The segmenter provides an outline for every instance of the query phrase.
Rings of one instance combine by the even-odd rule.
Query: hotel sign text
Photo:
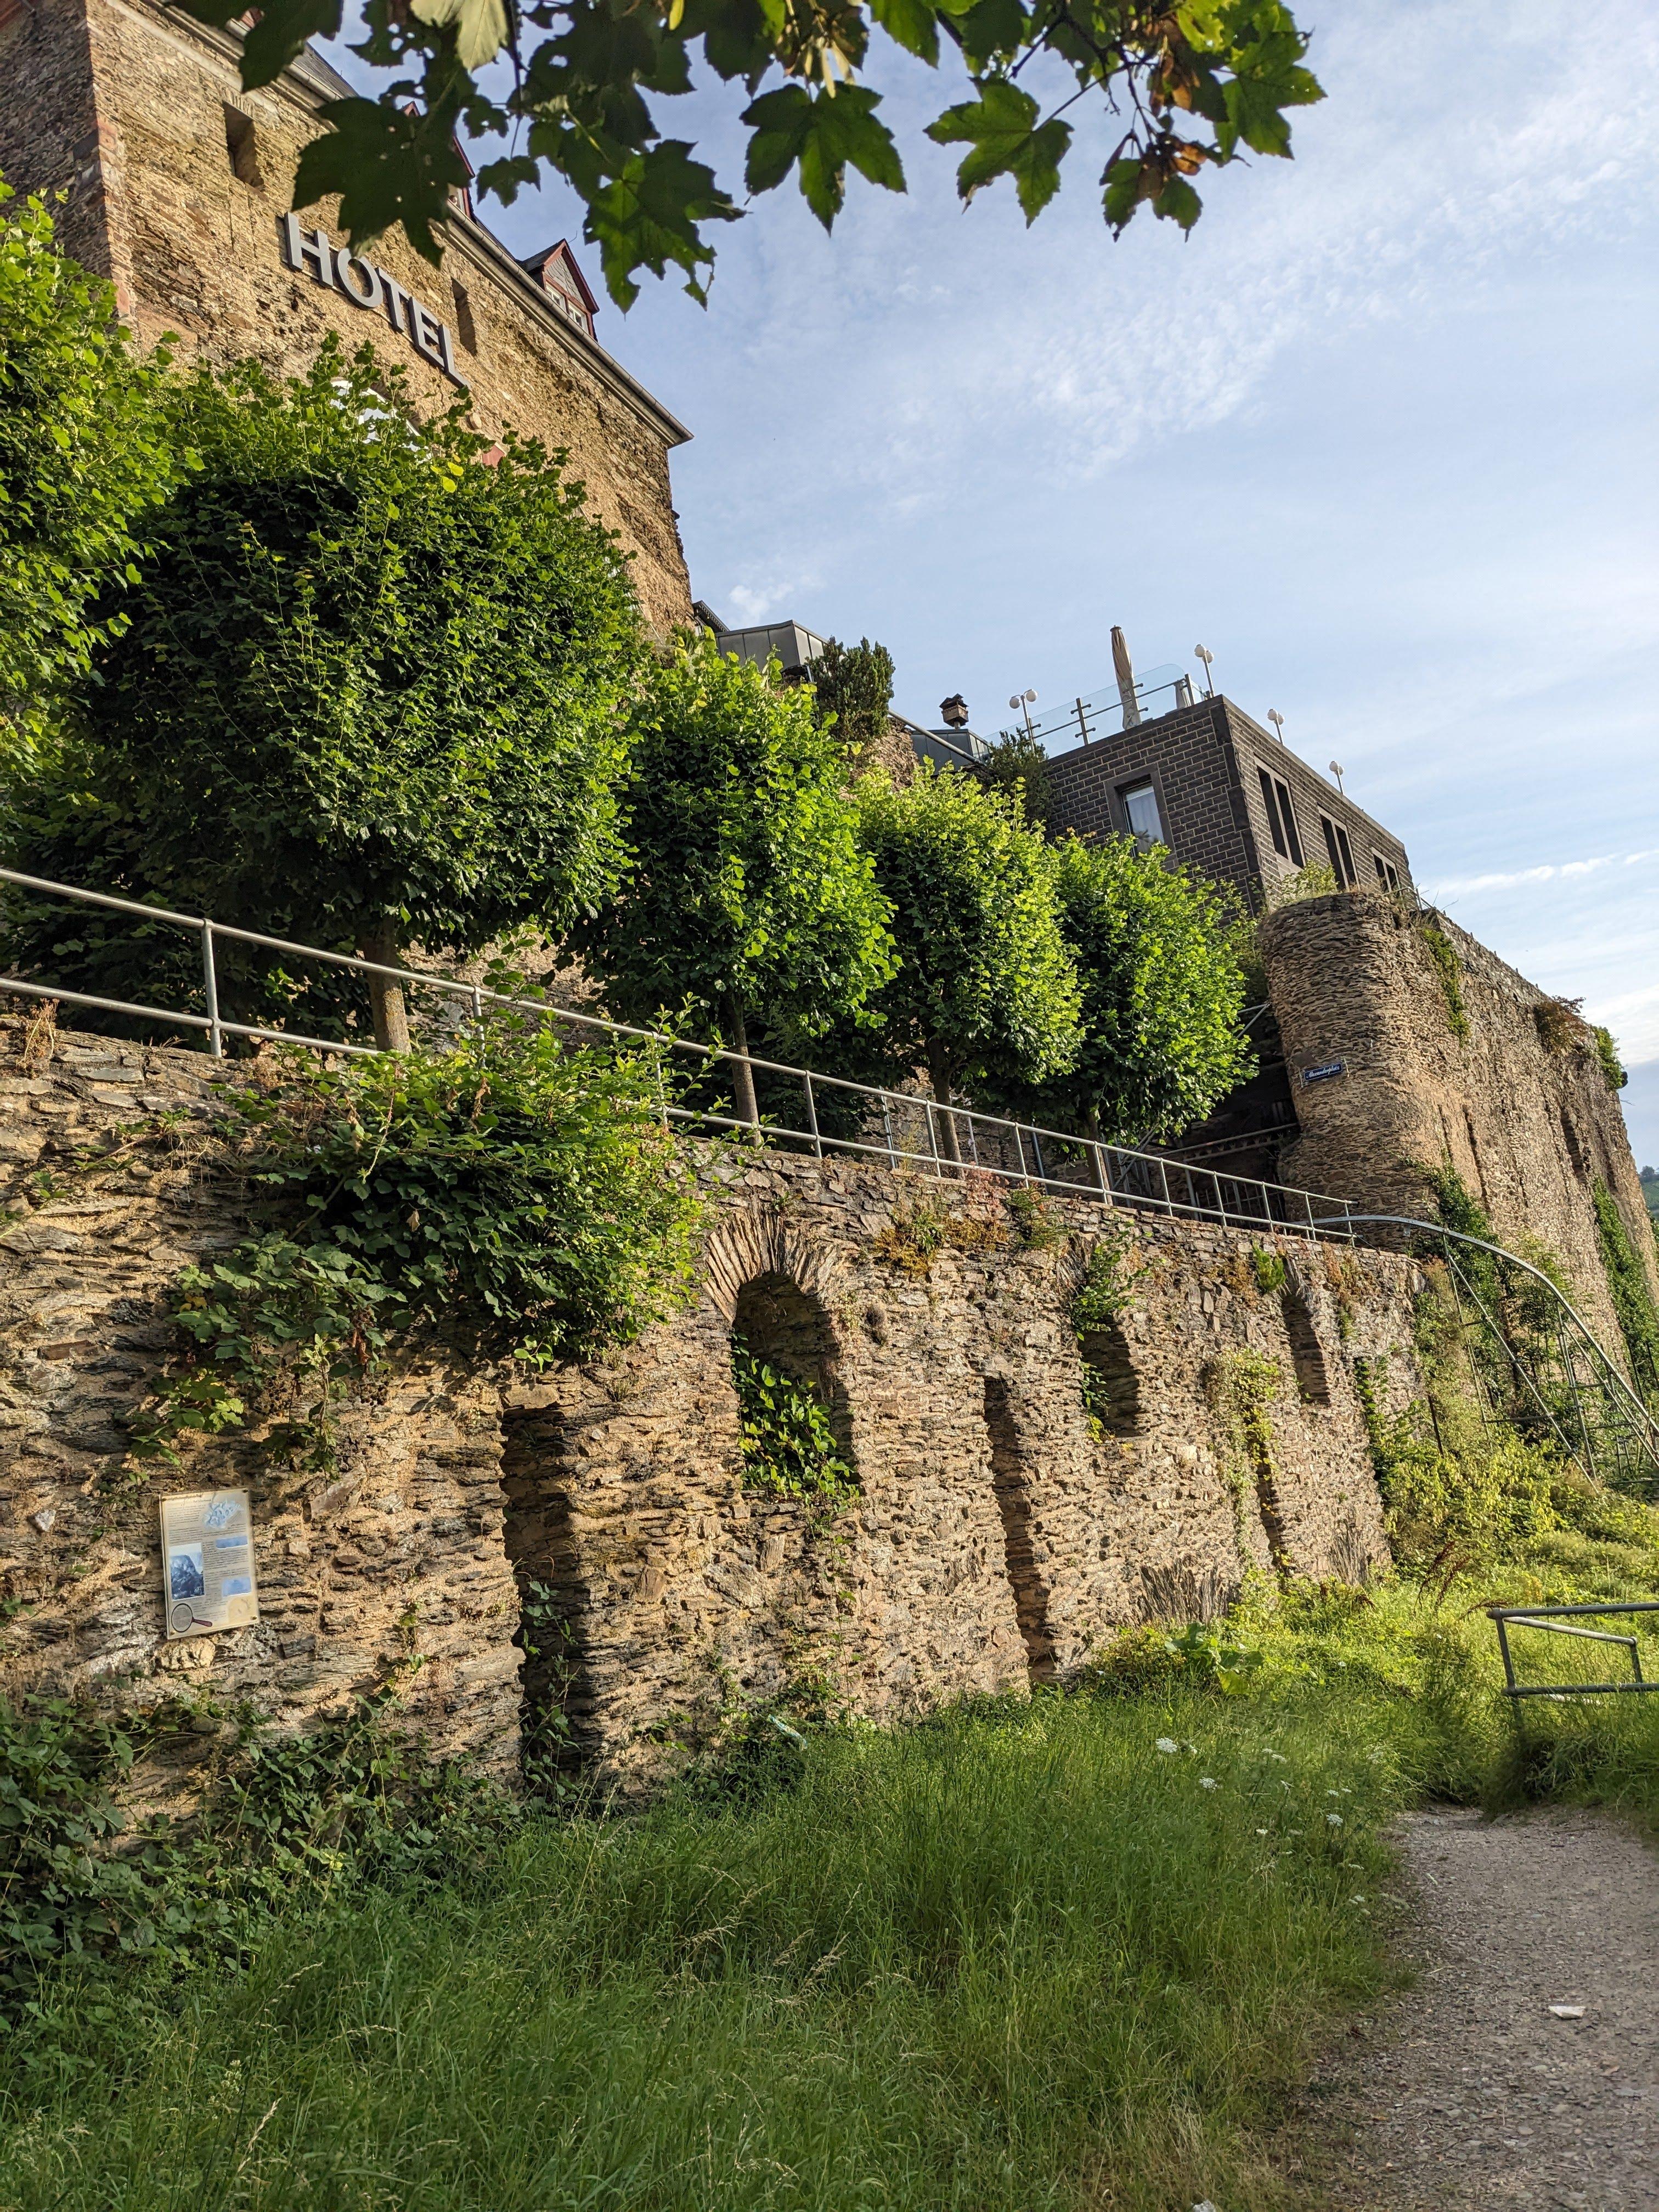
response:
[[[464,390],[467,380],[458,368],[453,332],[385,270],[351,252],[348,246],[334,247],[324,229],[304,230],[292,212],[279,220],[286,263],[294,270],[307,270],[318,283],[343,293],[352,304],[367,312],[384,313],[392,329],[407,337],[414,349]]]

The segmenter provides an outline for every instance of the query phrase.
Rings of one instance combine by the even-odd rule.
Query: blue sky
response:
[[[709,308],[654,285],[626,319],[606,303],[599,335],[696,434],[673,468],[694,591],[732,621],[795,617],[819,632],[880,638],[896,658],[898,707],[922,720],[959,689],[981,730],[998,727],[1010,691],[1034,685],[1043,707],[1110,681],[1109,627],[1122,623],[1141,667],[1212,649],[1217,684],[1260,719],[1279,708],[1287,741],[1316,764],[1342,761],[1350,793],[1403,836],[1423,888],[1504,957],[1613,1028],[1635,1073],[1625,1101],[1638,1156],[1659,1162],[1659,809],[1653,702],[1658,632],[1659,15],[1645,0],[1596,0],[1572,13],[1539,0],[1355,0],[1320,21],[1313,59],[1331,97],[1296,120],[1297,157],[1213,177],[1193,238],[1143,221],[1115,245],[1098,218],[1098,149],[1079,143],[1060,198],[1030,232],[1000,187],[960,210],[949,154],[919,143],[920,125],[957,90],[890,49],[873,69],[906,154],[908,197],[854,186],[832,240],[791,187],[723,231]],[[520,254],[580,229],[580,209],[554,186],[483,215]],[[671,119],[737,181],[738,141],[698,95]]]

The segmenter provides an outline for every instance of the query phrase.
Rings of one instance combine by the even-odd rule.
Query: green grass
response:
[[[634,1814],[529,1820],[447,1883],[302,1899],[248,1943],[246,1964],[48,1978],[33,2014],[0,2042],[0,2212],[854,2212],[895,2206],[908,2212],[1180,2212],[1206,2197],[1231,2212],[1317,2212],[1320,2197],[1273,2154],[1288,2099],[1342,2017],[1393,1986],[1390,1820],[1431,1796],[1497,1808],[1541,1795],[1614,1806],[1659,1828],[1659,1698],[1506,1708],[1484,1603],[1652,1591],[1653,1522],[1614,1501],[1588,1500],[1477,1577],[1255,1595],[1233,1618],[1228,1638],[1261,1653],[1241,1695],[1223,1695],[1199,1639],[1179,1663],[1155,1630],[1120,1638],[1075,1689],[965,1706],[903,1729],[831,1728],[798,1742],[761,1725],[741,1755]],[[1555,1644],[1529,1664],[1606,1671],[1599,1647]]]
[[[142,2020],[131,1991],[113,2024],[106,1989],[61,1987],[53,2020],[15,2041],[0,2204],[19,2208],[397,2207],[399,2212],[605,2207],[1006,2208],[1276,2201],[1252,2136],[1334,2012],[1373,1996],[1389,1978],[1370,1915],[1387,1865],[1378,1826],[1414,1787],[1364,1708],[1317,1686],[1292,1684],[1263,1705],[1204,1696],[1056,1697],[964,1710],[906,1731],[834,1733],[809,1743],[791,1775],[728,1808],[678,1797],[637,1818],[531,1825],[479,1887],[406,1899],[371,1892],[350,1911],[296,1918],[275,1931],[240,1976],[203,1972]]]

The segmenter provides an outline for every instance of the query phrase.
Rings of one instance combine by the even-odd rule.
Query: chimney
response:
[[[1127,729],[1138,726],[1142,718],[1136,694],[1132,662],[1123,630],[1120,626],[1114,625],[1111,630],[1111,645],[1114,666],[1123,709],[1123,727]]]

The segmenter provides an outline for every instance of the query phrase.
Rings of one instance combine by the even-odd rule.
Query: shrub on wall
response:
[[[1628,1073],[1620,1062],[1616,1042],[1610,1030],[1604,1026],[1594,1025],[1592,1030],[1597,1058],[1607,1090],[1615,1096],[1629,1082]]]
[[[538,1366],[627,1342],[687,1296],[702,1209],[659,1110],[656,1070],[648,1059],[602,1048],[568,1052],[551,1030],[522,1036],[498,1026],[436,1055],[385,1055],[335,1072],[295,1060],[270,1091],[237,1100],[247,1139],[240,1163],[265,1222],[228,1255],[185,1272],[176,1315],[192,1351],[148,1429],[149,1449],[165,1450],[174,1430],[236,1425],[252,1397],[293,1401],[325,1445],[331,1394],[376,1361],[395,1332],[440,1322],[465,1335],[475,1351]]]
[[[1077,971],[1062,935],[1052,866],[1041,836],[1027,825],[1018,803],[955,774],[937,774],[923,763],[913,784],[901,791],[880,771],[864,778],[855,791],[860,836],[891,910],[898,969],[873,1000],[882,1024],[873,1046],[890,1079],[927,1067],[936,1099],[948,1103],[958,1088],[990,1097],[1013,1085],[1040,1083],[1073,1064],[1081,1039]],[[939,1117],[944,1142],[955,1143],[950,1117]]]
[[[892,657],[884,646],[862,638],[857,647],[848,647],[834,638],[824,640],[821,656],[811,665],[810,679],[820,722],[830,729],[845,756],[854,757],[879,740],[889,726],[895,671]]]
[[[1243,1027],[1244,975],[1234,948],[1235,912],[1227,898],[1202,878],[1169,865],[1163,852],[1142,853],[1132,838],[1084,841],[1070,836],[1052,849],[1053,874],[1062,935],[1073,957],[1081,991],[1081,1042],[1073,1065],[1036,1085],[999,1085],[998,1101],[1021,1115],[1112,1141],[1140,1145],[1165,1139],[1195,1122],[1255,1070],[1255,1056]]]
[[[751,1022],[792,1056],[839,1022],[858,1025],[894,964],[884,901],[843,790],[845,758],[835,735],[818,726],[810,688],[781,688],[766,671],[721,654],[707,638],[686,642],[650,680],[633,714],[629,769],[620,793],[630,863],[614,895],[580,921],[571,941],[603,982],[607,1007],[621,1019],[645,1024],[684,1012],[737,1052],[748,1051]],[[741,1066],[720,1071],[727,1087],[738,1078],[739,1115],[753,1120],[757,1103]]]
[[[732,1371],[739,1404],[746,1488],[778,1496],[799,1498],[838,1511],[856,1496],[859,1484],[835,1437],[827,1410],[811,1386],[762,1359],[738,1330],[731,1337]]]

